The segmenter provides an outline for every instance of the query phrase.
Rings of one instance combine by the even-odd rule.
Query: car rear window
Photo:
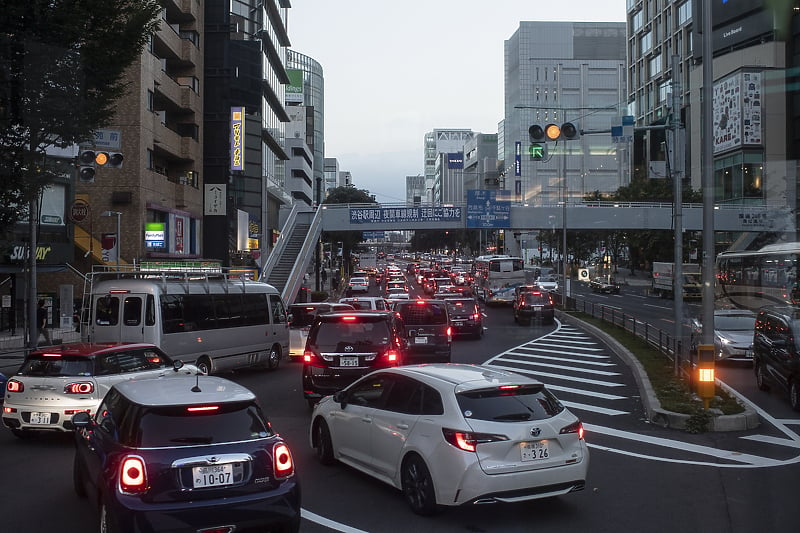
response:
[[[311,326],[315,318],[318,313],[330,312],[330,307],[326,306],[322,308],[317,306],[299,305],[292,305],[289,312],[292,314],[292,320],[289,327],[296,328],[301,328]]]
[[[447,324],[448,320],[445,303],[427,303],[420,304],[415,301],[411,303],[404,305],[398,310],[406,325],[420,325]]]
[[[196,406],[166,406],[142,408],[138,423],[131,433],[132,446],[144,447],[188,446],[245,441],[273,436],[273,431],[262,415],[259,408],[252,402],[229,402],[225,403]],[[190,412],[192,408],[201,408]]]
[[[91,358],[86,357],[66,356],[47,356],[40,354],[31,354],[19,370],[17,374],[28,376],[46,376],[50,377],[69,376],[89,376],[94,374],[94,364]]]
[[[475,310],[475,304],[474,300],[451,300],[447,302],[448,311],[452,314],[456,314],[473,313]]]
[[[456,394],[456,398],[464,418],[491,421],[524,421],[541,420],[553,417],[565,409],[557,398],[540,384],[513,385],[514,388],[500,388],[496,387],[467,391]]]
[[[549,304],[551,300],[547,296],[540,293],[536,293],[526,292],[523,297],[526,304],[531,305],[540,305]]]
[[[316,330],[312,332],[311,337],[308,342],[314,345],[320,352],[337,351],[339,343],[347,343],[361,348],[378,347],[389,343],[389,328],[385,317],[349,317],[345,314],[345,317],[338,317],[333,320],[327,320],[320,323]]]

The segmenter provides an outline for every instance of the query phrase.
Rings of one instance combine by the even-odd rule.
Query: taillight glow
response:
[[[356,319],[356,317],[355,316],[351,316],[347,315],[349,316],[343,316],[342,319],[344,321],[355,321]]]
[[[399,356],[397,352],[393,350],[390,350],[386,352],[386,358],[390,363],[394,363],[399,362]]]
[[[565,427],[560,430],[560,434],[564,434],[577,433],[579,439],[582,440],[584,439],[584,429],[580,421],[577,421]]]
[[[446,335],[449,337],[452,336],[452,327],[448,327],[446,331]]]
[[[510,389],[516,389],[520,388],[520,385],[501,385],[503,386],[499,386],[499,389],[507,390]]]
[[[211,406],[199,406],[187,407],[187,411],[190,412],[208,412],[217,411],[219,408],[219,406],[213,405]]]
[[[110,290],[109,293],[112,294],[124,294],[129,293],[129,290],[125,290],[120,289],[116,290]]]
[[[480,318],[480,314],[476,312],[476,313],[473,314],[472,317],[474,320],[478,320]]]
[[[419,305],[424,305],[426,303],[425,300],[421,299],[419,299],[415,302]]]
[[[7,380],[6,390],[9,392],[24,392],[24,384],[18,380],[12,379]]]
[[[144,460],[138,456],[127,456],[121,461],[119,488],[121,492],[129,494],[138,494],[147,491],[147,479]]]
[[[94,392],[94,386],[92,382],[77,382],[75,383],[70,383],[65,386],[64,392],[68,394],[89,394]]]
[[[15,413],[17,412],[16,408],[13,408],[4,406],[3,411],[4,413],[9,414]]]
[[[477,445],[486,443],[504,441],[508,440],[508,437],[501,435],[460,431],[446,428],[442,429],[445,440],[450,444],[464,451],[471,452],[475,452]]]
[[[60,358],[62,354],[58,353],[43,353],[42,356],[45,357],[56,358]]]
[[[282,479],[293,475],[294,471],[293,459],[287,445],[283,443],[276,443],[273,448],[273,466],[276,479]]]

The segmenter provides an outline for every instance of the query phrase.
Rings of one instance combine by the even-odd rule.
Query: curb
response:
[[[678,429],[685,430],[689,419],[691,415],[673,412],[663,409],[641,364],[635,356],[617,340],[602,330],[573,316],[557,310],[557,318],[564,323],[569,323],[587,331],[601,339],[618,356],[632,369],[634,377],[640,392],[643,405],[648,421],[664,428]],[[748,405],[743,404],[745,412],[733,415],[716,415],[712,417],[707,430],[713,432],[740,431],[757,428],[760,423],[758,413]],[[716,384],[723,388],[733,396],[739,398],[739,394],[724,383],[717,379]]]

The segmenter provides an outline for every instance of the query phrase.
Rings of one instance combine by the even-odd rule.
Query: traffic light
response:
[[[79,176],[80,181],[89,183],[94,181],[97,167],[114,168],[122,168],[124,157],[122,153],[114,152],[98,151],[91,149],[80,150],[78,158]]]
[[[535,142],[530,144],[529,151],[530,159],[535,161],[546,160],[548,156],[548,151],[546,142]]]
[[[567,122],[562,124],[549,123],[544,126],[536,124],[529,127],[529,134],[531,141],[535,143],[542,142],[564,140],[575,140],[580,138],[580,132],[576,124],[572,122]]]

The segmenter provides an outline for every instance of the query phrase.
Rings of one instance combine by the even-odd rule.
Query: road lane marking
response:
[[[553,390],[580,396],[587,396],[607,400],[625,400],[630,398],[623,396],[615,395],[582,389],[578,389],[556,385],[548,384],[547,388],[552,391]]]
[[[642,305],[648,307],[652,307],[660,309],[671,310],[672,308],[673,307],[655,305],[653,304],[646,304],[646,303]]]
[[[554,357],[537,353],[532,354],[526,353],[506,352],[509,354],[518,355],[533,359],[541,360],[558,361],[570,363],[577,363],[586,365],[603,366],[601,367],[617,366],[616,363],[611,362],[593,361],[588,361],[584,359],[572,359],[561,357]],[[598,358],[601,356],[590,355],[589,357]],[[607,355],[604,359],[608,360]]]
[[[741,437],[742,439],[747,440],[790,447],[800,449],[800,442],[789,439],[774,437],[767,435],[750,435]]]
[[[312,522],[316,523],[333,530],[345,533],[370,533],[367,531],[358,529],[323,517],[304,508],[301,508],[301,517]]]
[[[596,405],[590,405],[561,400],[562,404],[571,409],[586,411],[601,414],[613,416],[624,415],[630,414],[630,412],[600,407]]]
[[[577,352],[571,351],[558,350],[544,349],[538,349],[537,352],[544,353],[571,355],[579,356],[583,358],[590,359],[602,359],[607,360],[609,359],[608,355],[602,354],[585,354]],[[503,353],[513,353],[513,350],[519,350],[532,349],[530,348],[522,347],[518,347]],[[536,355],[523,352],[517,352],[518,354],[525,355]]]
[[[563,380],[607,387],[623,387],[625,384],[603,381],[589,379],[544,372],[536,372],[529,370],[526,372],[538,377],[544,377]],[[499,365],[492,363],[491,366],[514,372],[525,372],[525,370],[519,368],[502,365]]]

